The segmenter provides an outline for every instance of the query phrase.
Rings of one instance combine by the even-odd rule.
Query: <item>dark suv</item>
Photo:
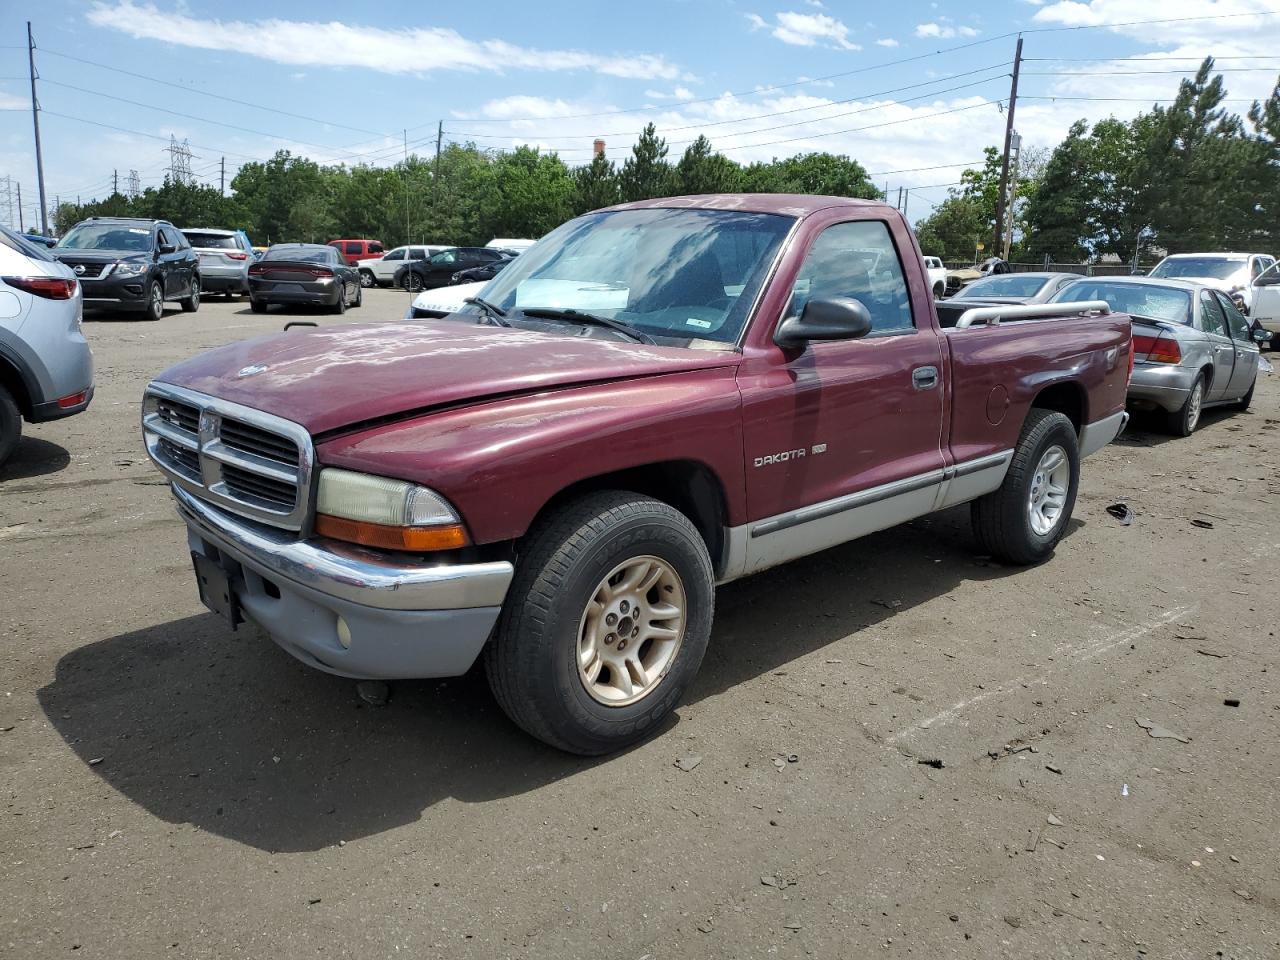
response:
[[[449,285],[454,274],[460,271],[489,264],[506,258],[500,251],[491,248],[473,247],[455,247],[440,251],[425,261],[409,261],[395,272],[394,285],[412,292]]]
[[[198,310],[200,295],[199,260],[185,236],[169,222],[161,220],[95,217],[80,222],[65,234],[51,252],[58,259],[72,268],[82,286],[85,309],[140,312],[149,320],[160,320],[166,301],[177,301],[185,313]]]

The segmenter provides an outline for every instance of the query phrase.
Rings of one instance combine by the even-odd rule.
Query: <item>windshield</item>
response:
[[[151,249],[151,228],[119,224],[97,223],[82,223],[77,225],[58,242],[58,248],[147,252]]]
[[[0,242],[26,257],[37,260],[48,262],[54,262],[54,258],[48,254],[46,248],[37,240],[29,240],[21,234],[6,227],[0,226]]]
[[[211,233],[205,233],[193,231],[183,231],[192,247],[210,249],[239,249],[234,235],[226,235]]]
[[[979,279],[965,286],[959,295],[964,298],[979,297],[1035,297],[1049,280],[1045,277],[1009,274]]]
[[[1153,277],[1172,278],[1198,277],[1228,280],[1245,269],[1247,261],[1243,258],[1233,258],[1209,256],[1180,256],[1165,258],[1149,275]]]
[[[1052,298],[1052,302],[1103,300],[1116,312],[1190,325],[1191,320],[1191,297],[1189,291],[1142,283],[1108,281],[1099,279],[1084,279],[1067,284]]]
[[[580,310],[617,320],[652,336],[735,343],[776,252],[795,220],[779,215],[730,211],[654,208],[589,214],[561,226],[503,269],[483,292],[484,297],[509,312],[540,308]]]
[[[311,262],[328,264],[332,263],[330,248],[304,246],[302,247],[273,247],[268,250],[262,259],[267,260],[279,260],[299,262]]]

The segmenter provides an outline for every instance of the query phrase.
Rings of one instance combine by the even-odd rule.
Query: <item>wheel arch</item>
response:
[[[604,473],[576,481],[557,492],[543,505],[530,524],[530,528],[549,512],[587,493],[611,489],[633,492],[665,503],[684,514],[695,526],[707,547],[713,566],[719,575],[725,553],[728,510],[725,488],[715,471],[701,461],[684,459],[656,462]]]
[[[1037,393],[1031,404],[1031,409],[1052,410],[1063,414],[1071,421],[1078,436],[1088,421],[1088,397],[1083,387],[1078,381],[1061,381],[1044,387]]]
[[[29,419],[33,412],[33,389],[20,365],[12,359],[4,352],[0,350],[0,387],[4,387],[13,397],[23,417]]]

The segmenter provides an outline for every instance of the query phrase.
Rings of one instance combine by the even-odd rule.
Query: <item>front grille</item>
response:
[[[412,315],[414,319],[441,319],[450,315],[447,311],[414,307],[412,310]]]
[[[256,500],[264,502],[272,507],[292,510],[296,503],[298,491],[296,485],[262,476],[245,469],[230,465],[224,465],[222,469],[223,481],[228,489],[232,490],[236,495],[250,501]]]
[[[77,271],[76,275],[78,279],[94,279],[98,278],[108,269],[114,264],[106,263],[96,263],[92,262],[78,263],[75,261],[63,261],[74,270],[79,266],[83,268],[83,272]]]
[[[246,423],[224,419],[222,423],[221,434],[222,443],[232,448],[281,463],[296,466],[298,462],[298,451],[296,443],[277,434],[258,428]]]
[[[149,386],[143,401],[143,433],[149,455],[176,485],[205,500],[246,517],[286,529],[302,531],[307,523],[314,456],[309,434],[300,425],[250,408],[180,388],[157,383]]]

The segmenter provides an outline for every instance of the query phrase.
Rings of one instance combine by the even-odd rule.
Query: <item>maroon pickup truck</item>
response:
[[[640,738],[677,704],[700,665],[711,631],[715,586],[949,506],[969,502],[981,548],[1011,563],[1034,563],[1051,555],[1073,511],[1081,459],[1111,441],[1124,426],[1131,323],[1097,303],[978,308],[935,305],[915,240],[903,216],[881,203],[808,196],[732,195],[647,201],[587,214],[553,231],[447,318],[298,330],[217,348],[165,371],[146,390],[141,421],[147,450],[174,487],[204,602],[234,625],[248,618],[296,657],[327,672],[358,679],[462,675],[481,654],[496,698],[514,721],[536,737],[568,751],[597,755]]]

